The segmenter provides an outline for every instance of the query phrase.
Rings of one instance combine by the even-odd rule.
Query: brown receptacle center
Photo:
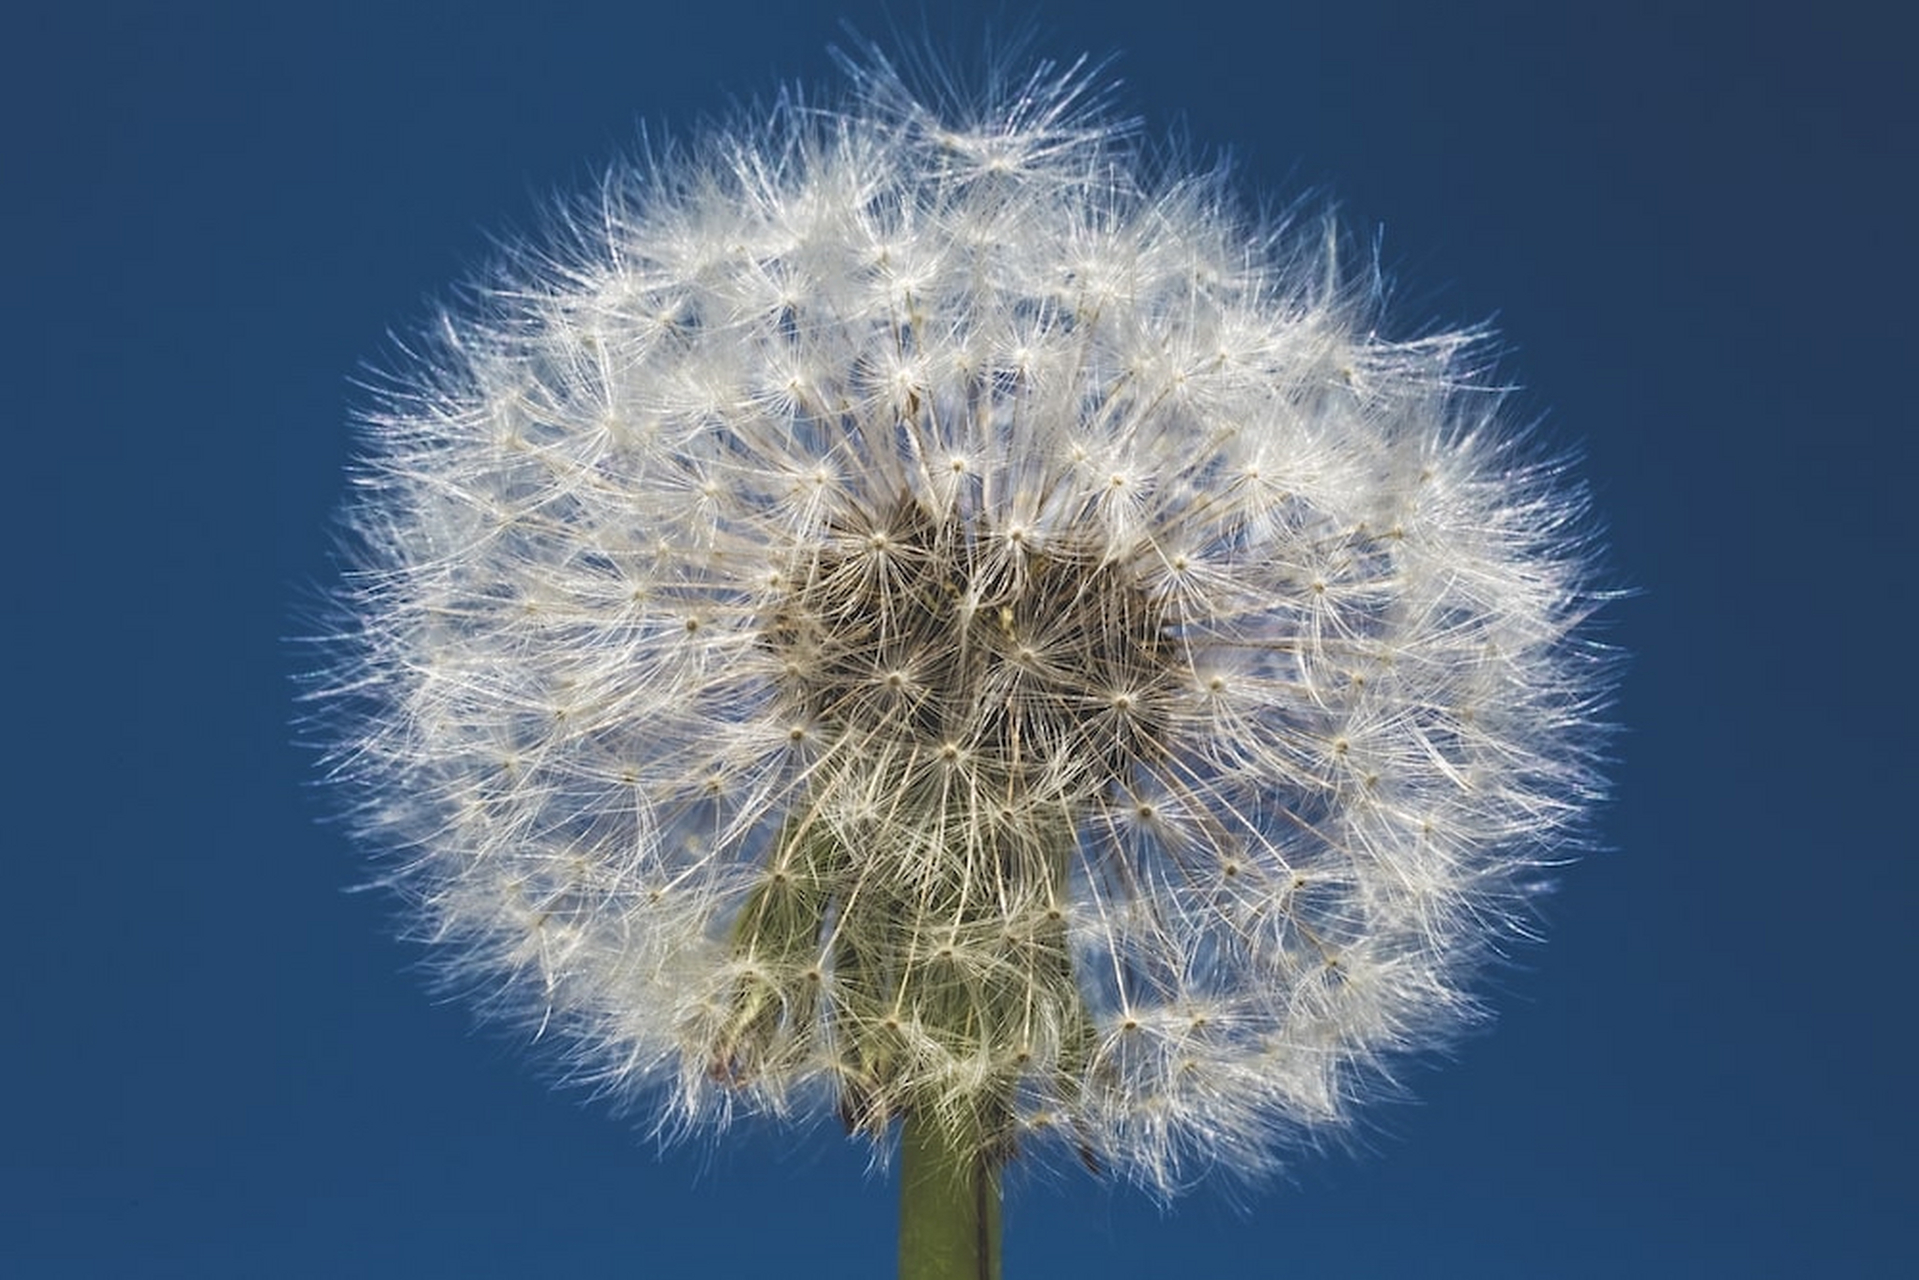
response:
[[[1177,646],[1135,566],[1110,556],[1094,540],[1040,539],[1024,529],[953,515],[937,516],[907,496],[884,510],[839,519],[816,549],[792,567],[788,591],[764,631],[764,641],[783,658],[782,691],[794,715],[838,737],[964,765],[985,780],[1074,802],[1125,781],[1137,765],[1161,758],[1167,750]]]

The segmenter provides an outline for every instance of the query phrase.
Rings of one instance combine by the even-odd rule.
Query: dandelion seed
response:
[[[785,99],[755,128],[614,176],[410,353],[368,428],[337,664],[319,698],[358,821],[450,977],[567,1048],[575,1075],[685,1131],[741,1113],[834,1114],[877,1141],[911,1117],[975,1159],[1055,1149],[1167,1193],[1219,1162],[1248,1177],[1348,1126],[1398,1057],[1443,1043],[1476,1014],[1470,980],[1515,928],[1592,795],[1607,665],[1580,631],[1594,604],[1580,494],[1500,421],[1500,394],[1473,381],[1474,331],[1396,342],[1378,336],[1373,296],[1339,285],[1324,232],[1242,222],[1215,179],[1150,178],[1080,71],[1041,71],[1006,98],[950,120],[872,61],[839,111]]]

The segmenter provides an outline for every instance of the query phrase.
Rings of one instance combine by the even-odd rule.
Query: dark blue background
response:
[[[835,1134],[750,1131],[661,1154],[578,1096],[546,1090],[523,1052],[427,997],[378,895],[343,893],[363,875],[288,738],[291,602],[329,574],[325,526],[342,493],[352,372],[555,190],[578,188],[649,125],[676,133],[787,78],[827,84],[839,16],[885,39],[879,7],[548,1],[539,5],[103,4],[0,20],[6,716],[0,1272],[29,1276],[886,1275],[893,1255],[892,1190]],[[1608,851],[1567,871],[1544,945],[1501,978],[1499,1026],[1414,1082],[1421,1104],[1386,1110],[1358,1154],[1333,1154],[1235,1205],[1204,1188],[1171,1212],[1074,1172],[1017,1180],[1008,1211],[1009,1276],[1868,1276],[1915,1266],[1911,1022],[1915,893],[1912,501],[1915,490],[1911,38],[1870,17],[1894,5],[1831,3],[1775,13],[1753,3],[1231,5],[1061,2],[1038,6],[1044,50],[1120,52],[1125,105],[1208,152],[1231,144],[1244,188],[1276,203],[1323,185],[1364,235],[1380,227],[1406,327],[1495,316],[1552,439],[1584,445],[1620,576],[1644,592],[1610,614],[1631,663]],[[981,13],[927,24],[974,49]]]

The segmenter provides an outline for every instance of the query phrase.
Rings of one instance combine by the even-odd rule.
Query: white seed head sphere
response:
[[[1339,1133],[1403,1055],[1441,1044],[1476,1012],[1466,984],[1525,922],[1542,866],[1563,854],[1592,795],[1609,663],[1582,630],[1595,602],[1581,496],[1500,421],[1500,395],[1474,376],[1475,331],[1391,342],[1373,330],[1374,293],[1340,283],[1330,235],[1245,220],[1213,177],[1152,176],[1079,70],[1040,72],[972,112],[925,104],[875,60],[836,110],[784,98],[754,127],[618,172],[407,351],[368,426],[322,720],[357,823],[451,978],[565,1047],[568,1069],[679,1130],[744,1112],[829,1113],[878,1138],[911,1111],[997,1156],[1050,1143],[1166,1193],[1212,1165],[1257,1174],[1295,1145]]]

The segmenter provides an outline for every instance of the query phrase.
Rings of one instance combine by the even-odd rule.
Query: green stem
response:
[[[1000,1186],[997,1165],[974,1144],[962,1146],[949,1130],[910,1111],[903,1120],[898,1280],[1000,1280],[1001,1226]]]

